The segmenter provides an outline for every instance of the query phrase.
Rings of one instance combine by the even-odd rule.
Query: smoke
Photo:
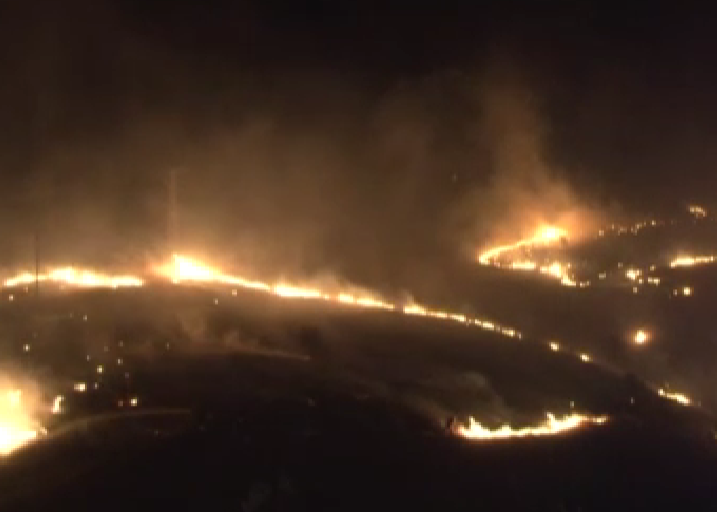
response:
[[[0,203],[8,220],[0,225],[4,265],[28,267],[37,249],[42,263],[142,268],[148,260],[164,260],[170,251],[192,254],[242,275],[297,281],[338,280],[392,288],[439,288],[446,279],[439,269],[454,264],[482,243],[513,239],[541,223],[563,224],[572,232],[587,231],[596,213],[572,187],[548,150],[550,133],[534,81],[497,65],[439,68],[398,78],[361,79],[361,69],[347,76],[320,65],[299,66],[274,61],[268,53],[262,66],[251,62],[246,55],[217,55],[215,60],[203,58],[212,48],[171,33],[166,43],[139,22],[135,13],[111,2],[76,1],[69,10],[28,11],[18,6],[18,19],[33,30],[8,36],[26,59],[3,60],[3,75],[15,77],[0,90],[3,101],[28,108],[10,112],[4,125],[15,127],[15,145],[0,157],[9,200]],[[246,16],[247,36],[259,47],[271,31]],[[78,25],[76,20],[91,15],[96,23]]]
[[[528,78],[518,72],[514,66],[504,64],[489,68],[476,86],[476,96],[480,111],[476,132],[489,155],[490,177],[470,192],[456,210],[460,216],[472,216],[472,236],[465,248],[471,257],[475,257],[476,241],[478,246],[513,242],[518,239],[531,236],[542,226],[555,225],[567,230],[572,241],[594,233],[603,218],[604,208],[596,204],[596,194],[592,195],[585,189],[577,190],[573,183],[576,173],[562,167],[551,140],[551,133],[545,98],[541,96],[539,88],[530,86]]]

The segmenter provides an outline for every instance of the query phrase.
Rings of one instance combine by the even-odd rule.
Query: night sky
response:
[[[81,257],[90,260],[133,260],[165,249],[168,172],[176,168],[183,243],[194,250],[221,251],[255,269],[310,272],[360,267],[388,275],[406,267],[406,259],[462,254],[490,233],[488,226],[518,208],[511,198],[578,203],[614,212],[659,212],[691,200],[711,204],[717,185],[717,117],[714,13],[638,6],[600,7],[600,2],[494,2],[285,2],[68,0],[5,1],[0,4],[0,226],[5,264],[27,259],[33,231],[39,230],[47,258]]]

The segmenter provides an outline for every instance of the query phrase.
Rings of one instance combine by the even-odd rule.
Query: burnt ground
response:
[[[39,301],[21,297],[1,309],[5,357],[43,381],[49,395],[63,393],[65,413],[48,419],[49,437],[6,459],[0,468],[0,505],[3,510],[34,508],[117,509],[146,504],[164,508],[217,507],[247,510],[351,510],[407,508],[437,510],[625,510],[714,509],[712,486],[717,474],[717,449],[711,413],[701,408],[688,408],[660,398],[637,377],[550,350],[536,339],[513,340],[464,326],[377,312],[328,307],[304,301],[284,301],[249,293],[233,297],[226,291],[159,287],[133,291],[44,294]],[[574,410],[611,416],[607,424],[556,437],[492,442],[471,442],[448,435],[443,425],[449,416],[475,416],[490,426],[534,424],[548,411],[560,414]],[[87,393],[73,393],[71,383],[82,380],[89,384]],[[125,407],[130,396],[139,398],[137,408]]]

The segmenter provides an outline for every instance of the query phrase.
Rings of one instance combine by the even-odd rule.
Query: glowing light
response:
[[[677,296],[678,295],[686,296],[690,296],[693,294],[693,290],[690,286],[686,286],[681,288],[675,289],[673,289],[673,295]]]
[[[658,394],[663,397],[677,402],[683,405],[690,405],[692,400],[684,394],[675,392],[671,392],[667,391],[662,388],[658,389]]]
[[[532,237],[518,241],[512,244],[493,247],[482,252],[478,257],[479,264],[490,265],[492,261],[504,254],[526,246],[541,245],[547,245],[567,236],[567,232],[559,227],[551,226],[544,226],[536,231]]]
[[[551,350],[556,352],[560,350],[560,345],[556,342],[549,342],[549,346]]]
[[[136,407],[138,404],[138,398],[136,397],[132,397],[129,402],[131,407]]]
[[[357,297],[348,293],[339,293],[337,297],[337,302],[344,304],[355,305],[370,308],[376,308],[392,310],[396,307],[392,304],[388,303],[381,300],[369,297]]]
[[[547,275],[554,278],[558,279],[563,286],[574,287],[578,284],[567,274],[567,270],[565,266],[558,262],[554,262],[549,265],[547,265],[540,267],[540,273]]]
[[[533,271],[537,268],[537,264],[532,261],[518,261],[510,263],[510,269],[518,270]]]
[[[575,287],[577,284],[573,279],[566,275],[565,275],[561,278],[560,282],[562,285],[570,287]]]
[[[708,264],[713,263],[717,261],[717,257],[711,255],[709,256],[686,256],[680,257],[673,259],[670,263],[670,268],[683,267],[687,267],[697,265]]]
[[[396,306],[370,295],[358,295],[342,291],[336,294],[328,293],[316,288],[283,283],[271,284],[242,277],[225,274],[218,269],[181,255],[173,255],[172,263],[155,268],[155,272],[177,284],[184,282],[218,284],[245,288],[253,290],[266,292],[284,298],[324,300],[342,304],[381,309],[393,310]],[[232,295],[236,295],[236,289],[232,289]]]
[[[649,334],[647,331],[643,330],[637,330],[634,335],[633,338],[634,343],[638,345],[642,345],[646,343],[649,339]]]
[[[403,309],[404,314],[410,315],[427,316],[427,311],[424,307],[416,305],[411,305],[409,306],[405,306]]]
[[[497,429],[486,428],[472,417],[469,418],[469,426],[457,426],[457,434],[470,440],[500,440],[525,437],[554,435],[562,433],[592,424],[603,424],[608,420],[607,416],[590,416],[579,414],[570,414],[558,419],[552,413],[547,413],[547,420],[539,426],[514,428],[507,424]]]
[[[324,295],[320,290],[282,284],[272,287],[272,292],[276,295],[286,298],[320,299],[329,297]]]
[[[20,406],[21,402],[21,390],[15,389],[16,390],[11,390],[7,392],[7,399],[11,407],[16,408]]]
[[[544,226],[535,231],[533,236],[511,244],[493,247],[481,252],[478,256],[478,262],[482,265],[491,265],[509,270],[526,271],[538,271],[542,274],[557,279],[561,285],[569,287],[579,287],[583,288],[589,286],[589,282],[578,283],[568,274],[569,265],[564,265],[559,262],[554,262],[547,264],[539,264],[535,261],[523,258],[507,262],[503,262],[512,252],[525,247],[548,246],[561,239],[567,237],[567,231],[561,228],[553,226]]]
[[[642,272],[638,269],[629,269],[625,271],[625,273],[626,277],[631,280],[634,281],[638,279]]]
[[[232,294],[236,295],[236,287],[241,287],[270,294],[285,299],[321,300],[341,305],[398,311],[408,315],[425,316],[441,320],[448,320],[467,325],[474,325],[489,331],[495,331],[510,338],[522,338],[522,334],[512,327],[497,327],[493,322],[477,318],[471,318],[459,313],[428,308],[415,304],[400,306],[379,298],[375,294],[362,292],[358,293],[349,290],[327,291],[311,286],[303,286],[281,282],[274,284],[226,274],[220,270],[184,256],[174,254],[170,263],[154,267],[154,273],[176,284],[187,283],[198,283],[228,285],[232,286]],[[141,279],[129,276],[109,276],[71,267],[63,267],[38,275],[37,280],[81,287],[100,287],[141,286],[145,283]],[[559,228],[545,227],[536,234],[537,239],[547,243],[564,236],[565,232]],[[33,283],[37,276],[28,272],[6,280],[4,286],[16,286]],[[565,284],[576,285],[569,277],[564,275],[561,264],[555,264],[546,268],[546,272],[562,279]],[[532,263],[518,264],[515,267],[536,268]],[[104,371],[103,365],[96,365],[96,372],[101,375]],[[88,316],[84,313],[82,320],[87,322]],[[116,364],[122,365],[121,357]],[[24,350],[29,350],[29,344]]]
[[[60,414],[62,411],[62,402],[64,401],[64,397],[62,395],[58,395],[54,398],[51,410],[52,415],[53,414]]]
[[[690,205],[687,210],[697,218],[702,218],[706,217],[707,213],[705,209],[698,205]]]
[[[23,400],[21,389],[7,389],[0,393],[0,455],[5,456],[34,440],[44,431],[32,413],[32,404],[26,404]]]
[[[585,353],[581,353],[579,356],[581,360],[581,361],[586,362],[586,363],[591,361],[591,357],[587,354]]]
[[[29,344],[24,344],[23,347],[23,351],[25,352],[29,352],[31,348]]]
[[[191,259],[187,257],[176,254],[172,256],[172,263],[160,266],[155,268],[155,272],[162,276],[167,277],[177,284],[184,282],[195,283],[211,283],[235,286],[257,290],[269,291],[270,287],[268,284],[261,282],[223,274],[220,270]]]
[[[87,386],[85,382],[75,382],[73,386],[74,391],[81,393],[85,392],[87,388]]]
[[[407,315],[428,317],[440,320],[451,321],[467,325],[474,325],[489,331],[496,331],[507,337],[521,339],[522,335],[518,330],[505,326],[499,329],[492,322],[477,318],[470,318],[463,314],[437,309],[430,309],[419,304],[397,305],[382,299],[370,292],[354,293],[348,290],[330,291],[311,286],[302,286],[285,283],[272,284],[226,274],[220,270],[187,257],[174,254],[171,263],[153,268],[154,272],[176,284],[187,282],[224,285],[235,287],[245,287],[273,295],[285,299],[314,300],[324,301],[345,306],[380,309],[399,312]],[[550,232],[545,236],[552,236]]]
[[[116,276],[106,275],[83,269],[77,269],[73,267],[62,267],[49,270],[48,272],[36,275],[29,272],[23,272],[13,277],[7,279],[2,283],[6,287],[15,287],[35,283],[37,277],[38,282],[48,282],[59,285],[83,288],[105,288],[138,287],[143,286],[144,283],[142,279],[132,276],[124,275]]]
[[[6,287],[14,287],[16,286],[30,284],[35,282],[35,275],[30,273],[25,272],[17,275],[11,278],[5,280],[3,284]],[[45,279],[37,279],[43,281],[47,280],[46,276],[41,276]]]
[[[563,276],[563,270],[561,264],[557,262],[555,262],[547,266],[540,267],[540,272],[559,279]]]
[[[96,371],[98,374],[102,374],[104,370],[103,367],[103,365],[97,365],[96,370]]]

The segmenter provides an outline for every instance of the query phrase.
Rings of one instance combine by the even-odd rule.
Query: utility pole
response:
[[[168,209],[167,242],[170,252],[173,252],[177,250],[178,238],[178,221],[177,198],[177,176],[176,169],[171,169],[169,174],[168,191]]]
[[[34,242],[35,269],[35,293],[36,299],[39,298],[39,239],[38,226],[35,227]]]

